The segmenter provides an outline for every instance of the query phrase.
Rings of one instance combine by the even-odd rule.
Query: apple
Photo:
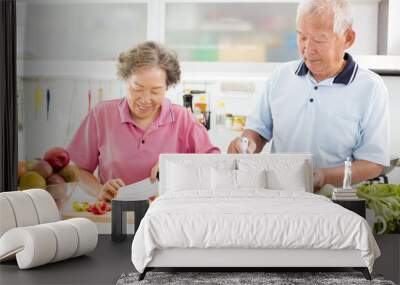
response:
[[[25,162],[26,170],[29,171],[31,170],[33,166],[41,160],[42,159],[31,159],[33,160],[29,160]]]
[[[54,170],[59,170],[63,168],[67,165],[68,165],[70,160],[68,152],[64,149],[60,147],[54,147],[46,152],[44,156],[44,160],[45,160],[52,166]]]
[[[18,177],[20,177],[27,171],[26,166],[26,162],[24,161],[18,161]]]
[[[30,189],[34,188],[38,188],[45,189],[46,185],[46,180],[39,174],[33,171],[27,171],[26,173],[22,175],[20,179],[20,183],[19,188],[22,190]]]
[[[48,162],[44,160],[40,160],[31,166],[30,170],[36,172],[42,176],[42,177],[47,178],[53,173],[53,170],[51,166]]]
[[[78,181],[79,170],[77,166],[69,164],[70,165],[65,166],[58,174],[63,177],[66,182],[73,182]]]
[[[59,175],[54,173],[46,179],[47,185],[46,189],[51,195],[54,199],[58,199],[62,205],[64,203],[63,202],[67,197],[68,188],[66,183],[65,180]]]
[[[63,177],[59,175],[54,173],[55,174],[53,174],[46,179],[47,185],[51,185],[58,184],[66,183],[66,182]]]

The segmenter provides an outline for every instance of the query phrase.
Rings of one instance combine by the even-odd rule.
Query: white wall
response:
[[[389,92],[390,110],[390,115],[391,119],[390,123],[391,131],[391,152],[394,157],[400,157],[400,77],[383,77]],[[397,167],[390,173],[389,178],[390,183],[400,184],[400,167]]]
[[[352,4],[354,21],[353,28],[356,33],[356,42],[350,50],[352,54],[366,55],[370,55],[377,54],[377,50],[378,46],[377,42],[378,38],[377,36],[378,28],[378,3],[372,3],[354,2]]]
[[[42,157],[45,151],[54,146],[66,146],[88,111],[88,90],[91,89],[92,97],[92,106],[95,106],[98,101],[98,91],[101,86],[104,92],[104,100],[119,98],[125,96],[125,89],[119,81],[72,80],[49,79],[37,81],[32,79],[28,79],[23,81],[23,133],[19,136],[24,138],[24,142],[19,144],[25,148],[20,153],[19,159],[32,159],[36,157]],[[37,113],[35,110],[35,91],[39,86],[42,91],[42,103]],[[51,96],[49,117],[47,120],[46,101],[46,90],[49,88]]]
[[[388,19],[388,49],[387,51],[389,55],[400,55],[400,1],[398,0],[390,0],[389,2]]]

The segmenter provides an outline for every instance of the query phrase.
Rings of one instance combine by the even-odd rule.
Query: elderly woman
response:
[[[119,58],[118,69],[118,76],[126,82],[128,94],[126,98],[102,102],[90,111],[78,129],[68,148],[71,160],[80,167],[80,177],[83,182],[99,200],[109,201],[114,197],[121,186],[139,181],[148,177],[154,182],[158,168],[159,153],[219,153],[219,149],[211,144],[206,130],[201,124],[197,123],[191,113],[181,106],[173,104],[165,97],[167,89],[179,81],[181,72],[177,56],[158,43],[152,42],[144,42],[121,54]],[[92,174],[98,166],[99,182]]]

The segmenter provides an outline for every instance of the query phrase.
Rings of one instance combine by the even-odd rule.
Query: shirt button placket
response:
[[[312,97],[309,99],[310,104],[311,103],[315,102],[314,101],[314,98]],[[314,86],[313,88],[315,91],[318,90],[318,86]],[[316,95],[312,95],[310,96],[315,96]]]
[[[146,138],[145,140],[144,136],[140,138],[139,137],[138,145],[138,149],[142,149],[146,141]]]
[[[307,140],[306,145],[311,148],[312,148],[315,129],[316,119],[316,109],[317,107],[315,99],[317,94],[316,91],[318,88],[318,86],[313,86],[313,88],[310,93],[310,96],[308,100],[309,107],[309,111],[307,115],[308,122],[308,126],[307,130],[308,136],[306,136]]]

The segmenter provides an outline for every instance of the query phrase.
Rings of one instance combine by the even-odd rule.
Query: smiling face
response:
[[[142,68],[134,72],[127,80],[128,94],[127,99],[131,114],[134,120],[154,120],[161,108],[161,106],[164,100],[167,87],[166,82],[166,74],[164,70],[156,66],[154,67]]]
[[[353,43],[355,39],[355,32],[350,28],[340,34],[334,32],[333,12],[322,15],[315,15],[305,11],[299,18],[297,25],[297,44],[300,55],[302,56],[306,65],[311,72],[314,78],[318,81],[337,75],[344,68],[345,64],[343,57],[346,49],[348,49]]]

